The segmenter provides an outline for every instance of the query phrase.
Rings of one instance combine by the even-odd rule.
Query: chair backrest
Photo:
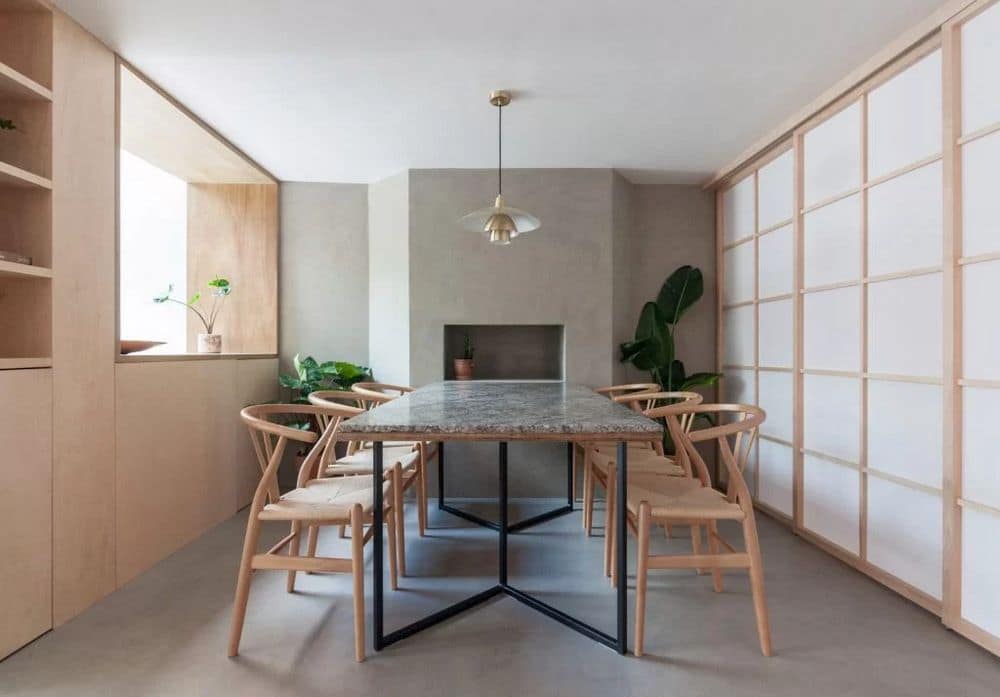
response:
[[[364,408],[368,409],[396,398],[414,390],[415,388],[409,386],[405,386],[376,382],[358,382],[351,386],[352,391],[363,397],[361,403]]]
[[[657,419],[661,417],[655,411],[658,407],[667,405],[684,404],[694,406],[703,403],[703,397],[698,393],[690,391],[659,392],[637,392],[621,395],[613,398],[615,402],[624,404],[636,408],[649,418]],[[694,412],[688,412],[680,415],[679,417],[682,428],[686,431],[690,431],[694,420]]]
[[[765,412],[757,406],[740,404],[707,404],[691,405],[682,403],[652,409],[665,419],[677,449],[678,456],[692,462],[699,478],[705,486],[712,486],[707,466],[696,447],[696,443],[716,440],[728,476],[727,497],[730,501],[739,503],[745,512],[752,511],[752,501],[743,474],[758,433],[760,424],[767,418]],[[714,424],[706,428],[685,431],[681,426],[681,416],[689,413],[695,416],[702,414],[714,416]],[[729,421],[723,422],[728,415]]]
[[[611,399],[621,396],[629,394],[660,391],[662,389],[660,385],[655,383],[637,383],[633,384],[625,384],[608,386],[594,389],[594,391]]]
[[[280,495],[277,478],[277,471],[289,440],[312,445],[299,472],[299,485],[304,484],[303,477],[307,470],[313,469],[330,443],[339,420],[334,420],[341,405],[337,405],[337,410],[310,404],[263,404],[245,407],[239,414],[248,427],[252,443],[262,475],[254,494],[252,505],[253,515],[261,510],[268,499],[276,502]],[[319,422],[321,417],[326,417],[329,425],[319,433],[290,426],[278,421],[290,418],[312,418]]]
[[[323,432],[332,426],[335,434],[342,420],[363,413],[366,408],[365,400],[357,393],[353,391],[335,390],[318,390],[309,394],[308,398],[311,405],[318,406],[331,411],[321,414],[317,417]],[[324,467],[336,459],[334,450],[338,439],[334,437],[317,466],[317,472],[322,472]],[[353,454],[359,447],[359,441],[348,440],[347,445],[347,454]]]

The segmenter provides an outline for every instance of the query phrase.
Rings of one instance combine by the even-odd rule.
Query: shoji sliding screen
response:
[[[967,0],[942,26],[792,130],[790,142],[766,152],[730,174],[719,193],[720,365],[724,373],[722,400],[759,403],[768,413],[750,476],[758,505],[824,549],[942,617],[947,625],[1000,655],[1000,440],[1000,0]]]
[[[941,80],[941,50],[932,46],[901,63],[885,81],[874,85],[798,135],[804,169],[801,198],[803,351],[802,378],[802,528],[849,555],[898,590],[931,609],[939,609],[942,591],[942,422],[943,418]]]
[[[768,419],[762,427],[759,443],[748,467],[748,482],[759,504],[778,516],[791,519],[793,512],[793,365],[794,347],[793,154],[788,144],[766,163],[755,169],[722,195],[723,333],[722,369],[724,401],[758,404],[768,412]]]
[[[945,141],[952,154],[947,183],[953,206],[954,287],[956,328],[953,417],[955,429],[950,524],[953,542],[949,573],[953,589],[945,609],[945,621],[995,652],[1000,652],[1000,558],[997,552],[1000,535],[1000,458],[997,446],[1000,429],[1000,4],[973,7],[966,15],[945,28],[944,45],[952,68],[951,117],[945,132]]]

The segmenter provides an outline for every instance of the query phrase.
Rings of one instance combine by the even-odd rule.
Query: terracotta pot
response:
[[[456,380],[471,380],[473,376],[474,362],[472,359],[454,359],[454,372]]]
[[[202,333],[197,335],[197,351],[200,353],[221,353],[222,349],[222,334],[204,334]]]

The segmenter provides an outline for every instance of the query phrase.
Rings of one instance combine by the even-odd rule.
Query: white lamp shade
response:
[[[488,226],[495,216],[504,216],[514,223],[515,230],[510,231],[511,238],[524,233],[534,231],[540,228],[541,224],[540,220],[528,212],[512,207],[506,206],[502,196],[498,196],[494,206],[480,209],[462,217],[460,221],[463,227],[468,230],[481,233],[489,237],[491,232]]]

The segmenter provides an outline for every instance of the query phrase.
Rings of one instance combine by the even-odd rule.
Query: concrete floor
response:
[[[301,576],[296,595],[284,593],[284,573],[260,572],[254,582],[240,657],[231,661],[224,655],[245,516],[244,512],[227,521],[75,619],[0,663],[0,694],[33,696],[274,695],[434,695],[548,695],[764,696],[995,697],[1000,691],[1000,661],[942,627],[938,619],[805,543],[766,518],[759,519],[776,656],[768,660],[759,654],[746,575],[727,574],[724,594],[712,593],[710,578],[685,571],[651,573],[646,658],[622,657],[509,598],[501,598],[370,657],[363,665],[353,662],[352,610],[349,576]],[[577,512],[511,538],[511,583],[610,631],[614,621],[614,596],[601,572],[602,537],[583,538]],[[418,540],[413,524],[408,542],[410,575],[396,592],[387,591],[386,631],[495,583],[495,534],[433,510],[431,536]],[[321,554],[348,554],[347,544],[329,532],[321,541]],[[657,547],[687,550],[689,541],[658,539]],[[537,506],[522,504],[521,514],[538,512]],[[268,542],[285,532],[276,525]]]

